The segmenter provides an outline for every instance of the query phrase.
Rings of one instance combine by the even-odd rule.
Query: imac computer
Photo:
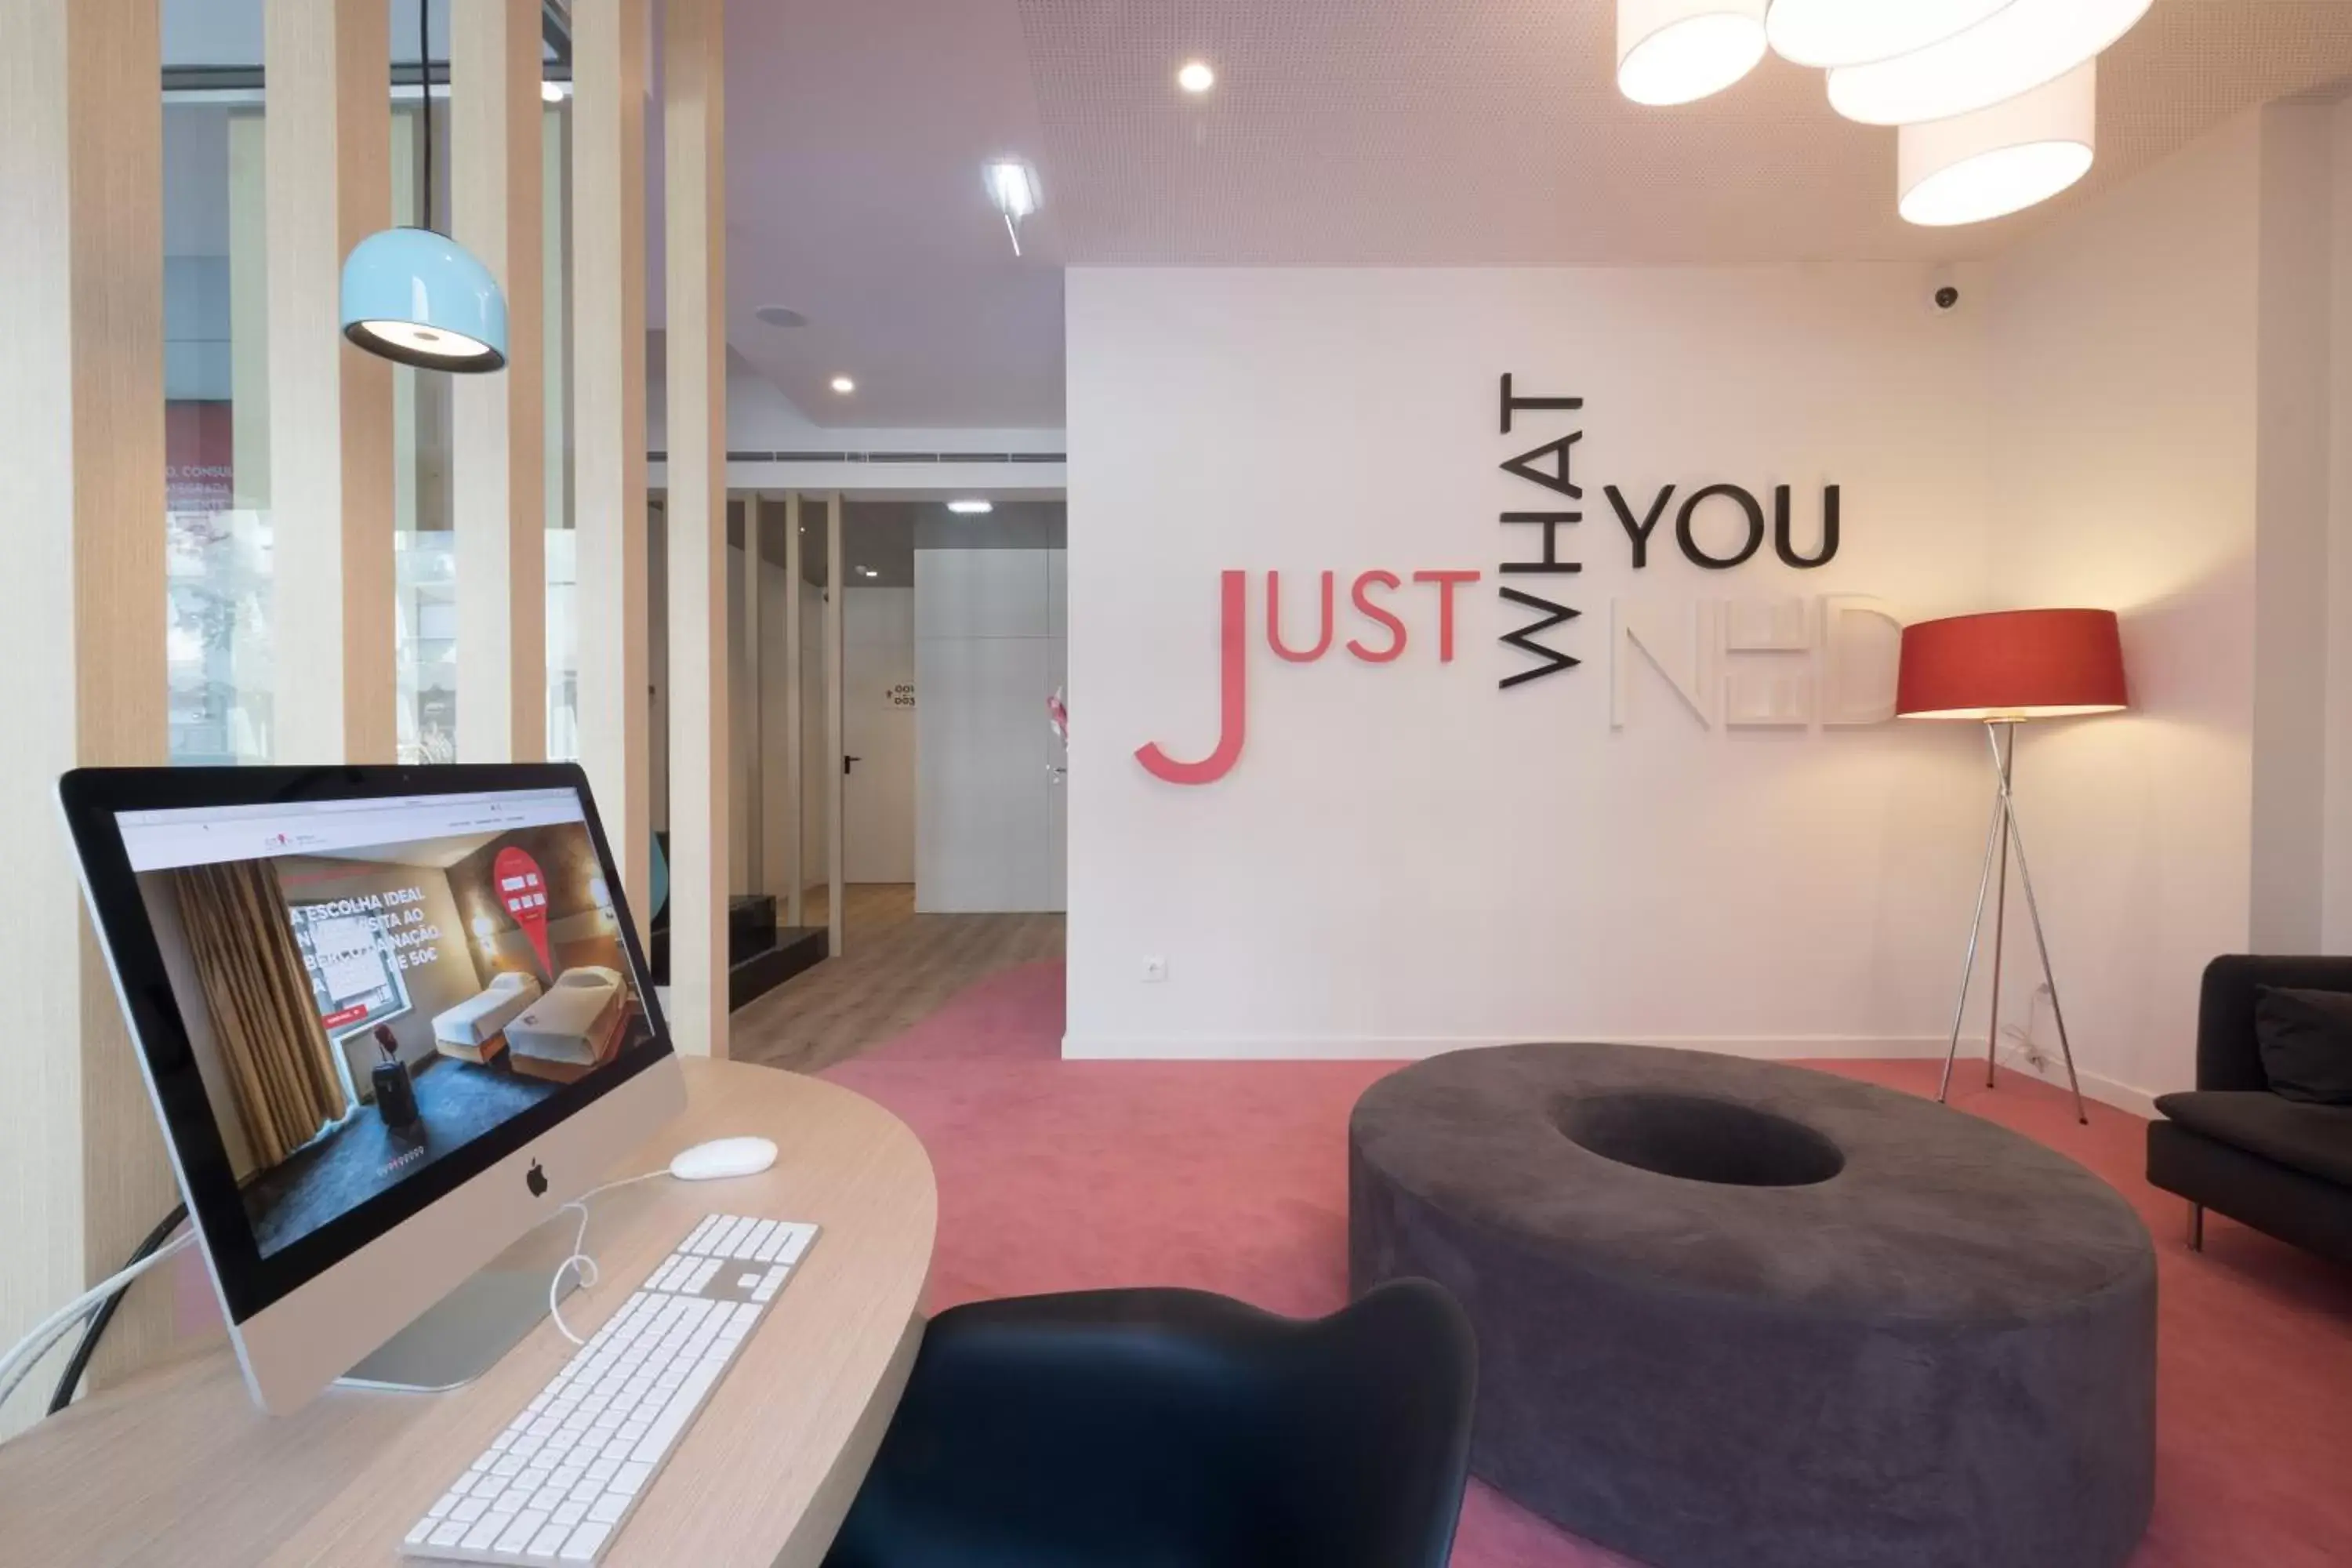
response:
[[[59,787],[92,908],[184,1194],[253,1397],[273,1414],[293,1409],[338,1375],[405,1386],[445,1386],[484,1370],[547,1313],[550,1276],[485,1268],[511,1244],[595,1184],[685,1105],[684,1088],[611,852],[579,767],[552,765],[80,770]]]

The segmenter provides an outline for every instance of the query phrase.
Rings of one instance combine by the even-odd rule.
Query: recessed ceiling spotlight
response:
[[[838,395],[848,395],[856,391],[856,382],[848,375],[835,375],[831,378],[829,384],[832,391]]]
[[[562,102],[571,94],[572,89],[570,82],[543,79],[541,85],[541,96],[544,102],[551,104]]]
[[[960,515],[983,515],[992,512],[992,502],[984,499],[959,499],[947,501],[947,509],[952,513]]]
[[[860,565],[856,569],[860,574],[868,578],[874,578],[879,575],[878,570]]]
[[[757,307],[753,313],[756,319],[770,326],[783,329],[799,329],[808,324],[806,316],[798,310],[774,303]]]
[[[1212,89],[1216,79],[1214,71],[1205,61],[1194,59],[1182,64],[1176,75],[1177,83],[1185,92],[1195,95],[1204,94]]]

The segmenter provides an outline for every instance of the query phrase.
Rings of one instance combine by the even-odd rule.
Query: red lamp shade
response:
[[[1902,632],[1896,712],[1909,718],[2009,721],[2113,712],[2128,706],[2117,619],[2111,610],[2041,609],[1973,615],[1914,624]]]

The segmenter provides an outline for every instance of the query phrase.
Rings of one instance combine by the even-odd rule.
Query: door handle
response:
[[[843,773],[848,776],[854,770],[854,763],[864,759],[856,755],[845,754],[843,758]]]

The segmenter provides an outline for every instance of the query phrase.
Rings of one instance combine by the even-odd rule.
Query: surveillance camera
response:
[[[1948,265],[1934,269],[1929,278],[1929,298],[1937,314],[1948,313],[1957,308],[1961,298],[1955,270]]]

